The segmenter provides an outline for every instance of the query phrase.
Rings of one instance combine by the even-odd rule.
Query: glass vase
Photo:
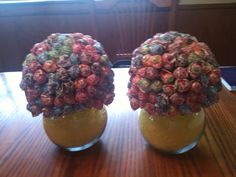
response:
[[[139,126],[142,134],[146,141],[152,146],[158,150],[165,153],[172,154],[180,154],[190,150],[197,145],[200,139],[203,134],[205,125],[205,115],[203,109],[196,113],[191,113],[183,115],[178,114],[174,116],[168,116],[150,115],[149,113],[142,109],[140,113],[139,120]]]
[[[93,108],[85,109],[81,111],[77,111],[60,116],[56,117],[44,117],[43,120],[44,129],[47,135],[52,142],[61,147],[69,151],[80,151],[88,148],[95,144],[99,139],[103,133],[105,129],[107,121],[107,112],[105,107],[100,110]]]

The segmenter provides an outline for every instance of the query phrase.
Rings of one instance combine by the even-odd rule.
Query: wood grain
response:
[[[207,124],[204,135],[197,147],[190,151],[182,155],[170,156],[161,154],[149,146],[147,144],[141,135],[138,126],[138,112],[131,110],[126,94],[127,90],[126,86],[128,81],[128,69],[114,69],[115,75],[116,96],[114,101],[111,105],[107,107],[108,115],[108,123],[104,133],[99,142],[94,146],[84,151],[73,153],[62,150],[48,140],[43,128],[41,115],[33,119],[25,107],[26,101],[23,93],[18,87],[21,77],[21,72],[5,73],[0,73],[0,176],[5,177],[105,177],[191,177],[236,177],[236,143],[235,139],[236,135],[236,93],[231,93],[224,89],[220,93],[220,101],[212,107],[205,109]]]

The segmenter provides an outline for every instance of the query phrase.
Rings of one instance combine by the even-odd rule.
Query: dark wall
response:
[[[185,6],[179,7],[177,15],[176,24],[176,30],[189,33],[196,36],[199,41],[203,41],[207,43],[212,50],[216,57],[218,61],[221,65],[236,65],[236,56],[235,58],[236,50],[236,4],[222,4],[220,5],[207,5]]]
[[[120,54],[130,53],[143,41],[157,32],[164,32],[168,30],[168,22],[169,8],[158,8],[147,1],[131,2],[133,1],[122,1],[110,8],[105,8],[97,7],[92,3],[83,4],[74,2],[34,3],[7,5],[0,5],[0,72],[5,71],[12,71],[21,70],[21,64],[25,56],[29,51],[34,43],[44,40],[49,34],[57,32],[67,33],[74,32],[81,32],[85,34],[90,34],[103,44],[112,61],[116,61]],[[231,4],[227,5],[204,5],[178,6],[176,14],[176,30],[194,35],[202,41],[205,41],[212,49],[221,65],[236,65],[235,55],[236,47],[235,43],[236,39],[236,4]]]

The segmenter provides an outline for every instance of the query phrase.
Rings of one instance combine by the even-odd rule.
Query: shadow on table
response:
[[[103,144],[102,140],[99,140],[96,144],[89,148],[81,151],[73,152],[68,151],[57,146],[55,149],[56,153],[61,154],[59,155],[72,156],[82,156],[80,157],[87,156],[93,156],[95,154],[99,153],[101,151],[105,151],[105,146],[103,146]]]

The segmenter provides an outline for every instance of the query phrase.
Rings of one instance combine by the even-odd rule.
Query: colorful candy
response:
[[[144,108],[149,114],[173,115],[179,112],[183,114],[194,112],[198,112],[203,107],[210,106],[218,100],[218,93],[221,89],[220,74],[219,66],[208,46],[202,42],[198,42],[196,38],[187,34],[186,34],[171,31],[163,34],[158,33],[151,38],[145,41],[141,46],[134,50],[131,62],[129,73],[131,77],[128,86],[128,95],[132,109]]]
[[[23,63],[23,74],[20,86],[25,92],[28,103],[27,108],[32,114],[34,117],[42,113],[47,117],[53,116],[57,116],[81,109],[94,107],[98,109],[102,109],[104,104],[107,105],[113,101],[114,96],[114,89],[113,80],[114,74],[110,67],[110,61],[101,44],[95,40],[90,36],[81,33],[67,34],[62,34],[56,33],[49,36],[47,39],[40,43],[35,44]],[[149,71],[151,78],[154,71]]]

